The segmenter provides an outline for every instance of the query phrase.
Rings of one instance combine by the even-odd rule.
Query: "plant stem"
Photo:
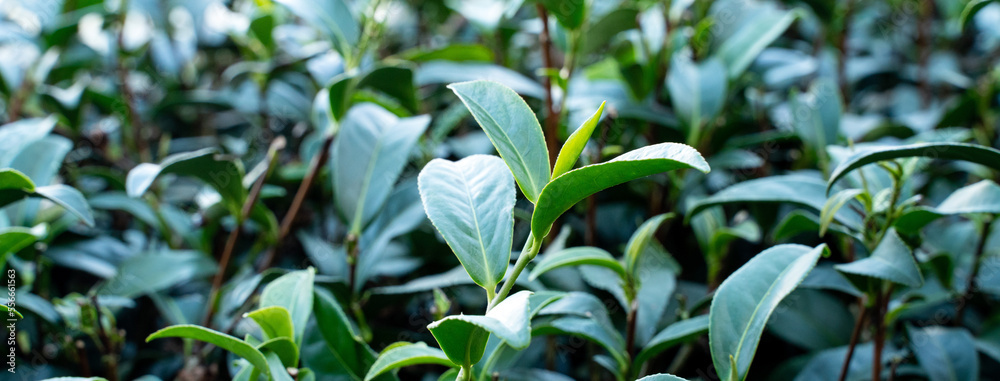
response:
[[[881,308],[883,296],[881,289],[876,291],[875,299],[875,303],[873,311],[873,323],[875,326],[875,337],[872,372],[872,380],[875,381],[880,380],[881,366],[881,359],[882,349],[884,342],[884,331],[883,323],[884,319]]]
[[[558,139],[559,114],[555,112],[552,88],[551,71],[553,67],[551,50],[550,46],[551,42],[548,23],[548,12],[540,2],[536,4],[537,12],[542,22],[542,31],[539,37],[540,46],[543,62],[543,84],[546,92],[545,103],[546,110],[545,127],[545,137],[551,167],[555,164],[559,148]]]
[[[627,354],[631,357],[634,357],[635,338],[636,332],[637,312],[639,307],[638,298],[634,298],[631,302],[626,320],[626,345],[625,349]]]
[[[539,251],[542,238],[536,239],[529,233],[527,240],[516,262],[512,272],[506,279],[497,295],[487,307],[487,312],[504,300],[513,287],[519,275],[530,261],[533,260]]]
[[[325,138],[318,154],[313,157],[309,170],[300,185],[287,212],[281,222],[278,236],[274,244],[265,255],[258,268],[258,273],[272,265],[277,255],[277,250],[280,245],[288,235],[298,213],[316,177],[328,160],[330,151],[334,136],[333,134],[328,134]]]
[[[917,44],[919,53],[918,59],[919,71],[918,77],[921,96],[921,107],[926,108],[930,105],[931,99],[931,90],[929,80],[929,60],[931,52],[931,31],[934,8],[934,2],[931,0],[920,0],[920,18],[918,28]]]
[[[278,151],[284,148],[286,142],[284,137],[278,136],[271,144],[265,160],[268,160],[268,167],[265,171],[256,181],[252,187],[250,192],[241,209],[240,214],[236,216],[236,224],[228,237],[222,253],[220,259],[218,271],[213,279],[212,287],[208,301],[208,309],[201,325],[206,327],[210,326],[211,320],[215,312],[220,289],[241,229],[244,222],[249,216],[260,195],[263,185],[276,163],[276,156]]]
[[[860,308],[858,316],[852,332],[846,356],[842,366],[840,375],[838,381],[844,381],[846,378],[850,363],[854,353],[855,348],[859,340],[860,334],[866,320],[867,310],[863,298],[859,298],[858,303]]]
[[[845,106],[849,103],[849,98],[848,93],[849,87],[846,75],[846,63],[848,54],[847,47],[848,35],[851,23],[850,23],[853,11],[853,0],[847,0],[844,2],[845,10],[843,16],[840,33],[837,40],[837,47],[840,52],[840,56],[837,65],[838,84],[840,89],[842,100]]]
[[[103,359],[107,368],[106,374],[109,381],[118,381],[118,368],[116,351],[114,343],[104,327],[102,322],[100,305],[96,295],[91,295],[91,300],[95,313],[98,336],[102,344]]]
[[[458,374],[455,381],[472,381],[472,371],[470,365],[463,365],[460,369]]]
[[[135,95],[128,83],[128,70],[123,63],[125,57],[124,38],[124,29],[129,4],[129,0],[122,0],[119,6],[119,32],[117,40],[117,47],[119,53],[117,63],[117,73],[119,82],[119,87],[126,107],[126,111],[130,126],[127,128],[123,128],[124,139],[126,143],[131,144],[132,148],[138,153],[141,161],[146,162],[151,161],[152,157],[146,140],[143,134],[143,128],[142,121],[135,102]]]
[[[966,307],[969,303],[972,296],[976,288],[976,278],[981,266],[981,261],[984,254],[986,244],[989,237],[993,221],[989,219],[983,222],[982,231],[974,256],[971,272],[968,277],[965,290],[961,297],[957,306],[954,324],[958,326],[962,324]]]

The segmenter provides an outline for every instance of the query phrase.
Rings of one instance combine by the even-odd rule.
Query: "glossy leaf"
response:
[[[487,340],[491,334],[502,340],[508,345],[516,349],[525,349],[530,342],[529,299],[531,292],[522,291],[508,297],[484,315],[453,315],[432,323],[427,326],[446,355],[454,364],[462,366],[470,366],[478,362],[483,356]]]
[[[223,157],[215,148],[207,148],[201,150],[171,155],[164,159],[160,164],[144,163],[138,165],[129,172],[126,178],[126,192],[131,197],[140,197],[146,192],[156,179],[163,175],[172,174],[197,178],[214,188],[222,197],[231,213],[238,214],[248,193],[242,184],[244,173],[243,165],[238,161]]]
[[[551,178],[553,179],[572,169],[600,121],[606,102],[602,102],[597,111],[574,131],[567,139],[561,148],[554,166]]]
[[[962,143],[918,143],[914,144],[869,149],[856,153],[843,161],[834,169],[828,181],[827,192],[840,179],[852,171],[866,165],[888,160],[913,157],[926,157],[938,159],[959,160],[980,164],[1000,171],[1000,151],[993,148],[979,145]]]
[[[400,119],[384,109],[373,104],[364,103],[353,107],[347,112],[330,154],[334,192],[338,207],[353,233],[359,234],[385,204],[416,143],[429,124],[429,117],[423,116]]]
[[[0,304],[0,314],[8,316],[6,317],[8,318],[12,318],[23,319],[23,315],[19,312],[15,310],[11,310],[6,304]]]
[[[696,150],[684,144],[672,143],[661,143],[630,151],[607,162],[587,166],[570,171],[551,181],[544,189],[539,197],[532,218],[531,229],[534,237],[545,237],[554,221],[572,206],[590,195],[612,186],[654,174],[680,169],[693,168],[705,173],[710,171],[708,164]]]
[[[786,175],[784,176],[774,176],[751,180],[735,184],[697,202],[688,210],[687,215],[695,215],[708,208],[713,206],[734,203],[788,203],[808,207],[816,211],[821,211],[827,202],[825,185],[821,180],[801,175]],[[860,216],[846,208],[841,208],[834,216],[835,220],[848,226],[860,229],[862,224]]]
[[[664,351],[676,345],[690,341],[708,332],[710,319],[708,315],[701,315],[676,322],[668,326],[654,336],[636,356],[633,365],[640,368],[646,361]]]
[[[713,362],[718,375],[734,375],[739,380],[745,379],[768,319],[784,297],[791,293],[813,268],[821,255],[828,251],[825,244],[814,248],[798,245],[778,245],[761,252],[728,277],[719,287],[711,304],[709,338]]]
[[[869,257],[845,264],[839,264],[834,267],[844,273],[876,278],[890,281],[911,287],[918,287],[924,282],[919,269],[913,257],[912,251],[902,240],[894,229],[890,229]]]
[[[490,81],[472,81],[448,85],[463,102],[490,139],[497,151],[510,169],[520,188],[529,201],[535,202],[550,179],[550,171],[548,153],[541,127],[532,111],[520,96],[511,89],[499,83]]]
[[[947,328],[939,326],[929,326],[931,327],[918,328],[908,327],[912,350],[920,364],[926,372],[929,381],[971,381],[980,379],[979,360],[974,339],[967,329],[961,328]]]
[[[776,9],[767,9],[755,15],[753,19],[746,22],[723,43],[715,54],[728,68],[728,78],[735,79],[742,75],[754,60],[762,51],[782,34],[801,13],[797,11],[787,11]]]
[[[644,222],[630,238],[625,248],[625,252],[623,260],[627,273],[632,277],[636,277],[640,256],[644,252],[645,252],[651,241],[655,240],[655,235],[662,223],[675,216],[671,213],[666,213],[655,216]]]
[[[364,379],[365,381],[369,381],[386,372],[402,367],[419,364],[434,364],[443,365],[451,367],[455,366],[449,358],[440,349],[429,347],[424,342],[414,343],[400,343],[393,344],[388,347],[380,354],[375,362],[371,367]]]
[[[276,279],[263,288],[259,304],[260,308],[276,306],[282,307],[287,310],[291,318],[294,335],[293,339],[298,344],[302,342],[302,336],[309,318],[312,314],[313,300],[313,286],[315,270],[311,267],[305,270],[290,272]]]
[[[688,381],[684,379],[673,375],[667,374],[656,374],[650,375],[639,379],[636,381]]]
[[[487,289],[494,289],[503,278],[509,263],[512,242],[513,210],[516,195],[512,179],[502,160],[494,156],[474,155],[456,162],[437,159],[427,164],[418,177],[420,193],[427,215],[452,249],[474,282]]]
[[[952,193],[936,207],[920,207],[909,210],[899,217],[894,224],[898,230],[912,232],[918,230],[940,217],[948,215],[959,215],[977,213],[982,213],[995,215],[1000,214],[1000,186],[989,180],[984,180],[961,188]]]
[[[175,325],[157,331],[147,337],[146,342],[161,338],[176,337],[193,339],[209,343],[217,346],[245,359],[259,371],[266,375],[270,375],[270,371],[267,360],[264,356],[258,349],[243,341],[229,335],[206,328],[194,325]]]
[[[594,247],[575,247],[562,250],[552,253],[547,253],[540,256],[536,259],[536,264],[530,273],[529,280],[534,280],[539,276],[549,271],[559,268],[573,266],[588,265],[601,266],[613,270],[624,279],[626,275],[625,269],[622,266],[612,255],[602,249]]]
[[[292,320],[288,310],[280,306],[272,306],[259,309],[245,314],[244,317],[251,318],[261,327],[266,339],[286,338],[293,339],[294,335]]]

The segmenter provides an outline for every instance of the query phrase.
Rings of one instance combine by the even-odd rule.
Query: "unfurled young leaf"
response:
[[[385,203],[408,160],[416,143],[431,121],[428,115],[401,119],[382,108],[370,103],[362,103],[351,108],[345,117],[330,153],[330,162],[335,198],[339,209],[353,233],[360,234],[365,226],[374,218]]]
[[[561,148],[552,172],[551,178],[553,179],[572,169],[579,158],[589,139],[600,121],[606,102],[602,102],[598,110],[571,134]]]
[[[547,253],[540,256],[535,266],[531,271],[529,279],[534,280],[539,276],[547,272],[558,268],[572,266],[588,265],[601,266],[612,270],[624,279],[626,275],[626,271],[618,261],[610,254],[602,249],[594,247],[575,247],[562,250],[552,253]]]
[[[508,267],[512,244],[513,210],[516,196],[512,179],[502,160],[494,156],[474,155],[456,162],[437,159],[427,164],[418,177],[420,194],[428,217],[446,241],[474,281],[488,290],[494,290],[503,277]]]
[[[311,267],[305,270],[290,272],[276,279],[263,288],[259,304],[261,308],[276,306],[284,308],[290,315],[294,334],[293,338],[296,343],[300,344],[308,321],[313,312],[313,284],[315,276],[315,270]]]
[[[267,359],[264,356],[257,348],[243,341],[229,335],[206,328],[194,325],[175,325],[155,332],[146,338],[146,342],[161,338],[176,337],[193,339],[213,344],[238,356],[245,359],[259,371],[269,376],[271,374]]]
[[[455,366],[449,358],[440,349],[429,347],[424,342],[412,343],[399,342],[389,346],[380,354],[375,362],[371,367],[364,380],[369,381],[386,372],[402,367],[419,364],[434,364],[443,365],[451,367]]]
[[[448,358],[456,365],[468,367],[482,359],[489,336],[493,335],[515,349],[525,349],[530,342],[529,297],[532,293],[528,291],[522,291],[507,298],[484,315],[453,315],[432,323],[427,326]]]
[[[265,339],[274,339],[283,337],[293,339],[294,333],[291,317],[287,309],[280,306],[273,306],[262,308],[248,313],[243,316],[253,319],[261,328],[265,335]]]
[[[835,266],[837,270],[844,273],[876,278],[912,287],[919,287],[923,282],[922,276],[913,256],[912,251],[902,240],[894,229],[890,229],[869,257],[845,264],[839,264]]]
[[[722,282],[713,298],[710,311],[709,339],[713,362],[718,375],[736,376],[732,381],[740,381],[746,377],[768,319],[783,298],[793,291],[814,267],[820,256],[828,251],[825,245],[812,248],[800,245],[778,245],[761,252]]]
[[[626,246],[623,260],[625,265],[626,270],[630,277],[635,278],[638,270],[639,259],[641,254],[646,251],[651,241],[655,239],[655,234],[664,221],[673,217],[672,213],[656,215],[643,223],[630,238]]]
[[[926,157],[939,159],[967,161],[1000,170],[1000,150],[980,145],[961,143],[918,143],[916,144],[869,149],[858,152],[844,160],[834,169],[827,183],[827,192],[840,179],[852,171],[866,165],[888,160],[913,157]]]
[[[467,107],[487,135],[502,158],[509,168],[526,198],[533,203],[537,201],[542,190],[549,181],[550,175],[548,153],[541,127],[533,112],[519,95],[509,88],[496,82],[488,81],[474,81],[470,82],[453,83],[449,86]]]
[[[90,207],[81,193],[72,187],[60,184],[38,187],[27,177],[19,171],[11,169],[0,169],[0,208],[26,198],[44,198],[62,207],[71,213],[79,217],[88,225],[93,226],[94,222]]]
[[[607,162],[590,165],[570,171],[552,180],[544,189],[538,199],[532,218],[531,229],[534,237],[545,237],[554,221],[572,206],[590,195],[612,186],[654,174],[680,169],[691,168],[707,173],[711,170],[703,157],[694,149],[686,145],[677,143],[661,143],[630,151]]]
[[[822,237],[829,228],[839,210],[855,198],[864,193],[864,191],[860,189],[845,189],[835,194],[827,200],[821,211],[820,218],[820,226],[819,235]]]

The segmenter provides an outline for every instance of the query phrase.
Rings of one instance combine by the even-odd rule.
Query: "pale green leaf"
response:
[[[923,282],[922,276],[913,256],[912,251],[902,240],[894,229],[890,229],[869,257],[856,260],[850,263],[835,265],[836,269],[844,273],[886,280],[911,287],[919,287]]]
[[[126,192],[131,197],[139,197],[145,193],[157,178],[163,175],[170,174],[193,177],[201,180],[216,190],[224,200],[231,213],[235,214],[239,212],[247,196],[247,192],[242,183],[244,169],[240,161],[225,157],[214,148],[207,148],[201,150],[171,155],[164,159],[160,164],[146,163],[139,164],[129,172],[126,178]]]
[[[547,253],[538,257],[535,262],[537,262],[530,273],[529,280],[533,280],[542,274],[558,268],[571,266],[590,265],[605,267],[614,271],[621,276],[624,281],[625,270],[619,262],[610,254],[604,250],[596,247],[574,247],[551,253]]]
[[[846,189],[838,192],[828,199],[820,212],[820,226],[819,235],[822,237],[829,228],[839,210],[849,202],[865,192],[860,189]]]
[[[238,356],[245,359],[258,370],[270,376],[270,370],[267,360],[261,352],[256,348],[247,343],[232,336],[206,328],[194,325],[175,325],[157,331],[147,337],[146,342],[156,339],[170,337],[176,337],[193,339],[213,344]]]
[[[986,166],[1000,171],[1000,150],[985,146],[963,143],[918,143],[908,145],[884,147],[867,149],[854,154],[841,162],[833,171],[828,181],[827,192],[840,179],[852,171],[866,165],[888,160],[913,157],[925,157],[939,159],[966,161]]]
[[[511,89],[497,82],[479,80],[470,82],[455,83],[448,86],[463,102],[490,139],[497,151],[510,169],[520,188],[529,201],[535,202],[550,179],[550,171],[548,153],[541,127],[535,115],[521,97]]]
[[[302,336],[309,318],[312,314],[313,302],[313,284],[315,276],[315,270],[311,267],[305,270],[290,272],[276,279],[265,286],[261,293],[259,307],[263,308],[277,306],[285,308],[290,315],[294,334],[293,340],[299,345],[302,341]]]
[[[791,293],[813,268],[821,255],[828,251],[825,245],[812,248],[800,245],[778,245],[764,251],[754,257],[731,275],[719,286],[711,303],[709,337],[713,362],[718,375],[737,375],[738,380],[745,380],[768,319],[784,297]]]
[[[288,310],[281,306],[269,306],[245,314],[244,317],[253,319],[261,328],[265,335],[265,339],[274,339],[283,337],[293,339],[294,337],[293,325]]]
[[[530,342],[529,296],[533,293],[526,291],[522,291],[505,299],[485,315],[453,315],[431,323],[428,327],[442,349],[450,360],[457,365],[471,366],[479,361],[483,356],[488,339],[491,334],[515,349],[525,349]]]
[[[764,49],[785,32],[794,20],[799,17],[801,12],[797,11],[787,11],[774,8],[768,8],[756,14],[754,18],[745,23],[725,41],[714,54],[728,67],[728,77],[733,80],[743,74],[753,61]]]
[[[428,217],[447,242],[475,283],[487,289],[493,289],[502,279],[509,263],[512,242],[513,210],[516,195],[512,179],[503,162],[495,156],[474,155],[455,162],[437,159],[427,164],[418,177],[420,194]]]
[[[384,373],[397,368],[418,364],[434,364],[443,365],[451,367],[455,366],[440,349],[428,347],[424,342],[417,343],[396,343],[391,345],[379,355],[374,364],[373,363],[364,379],[365,381],[369,381]]]
[[[593,133],[601,118],[606,102],[602,102],[598,110],[571,134],[561,148],[552,172],[551,177],[553,179],[572,169],[577,161],[587,142]]]

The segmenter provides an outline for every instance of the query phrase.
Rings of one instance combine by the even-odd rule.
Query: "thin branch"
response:
[[[283,149],[286,143],[284,137],[278,136],[271,144],[265,160],[268,160],[268,167],[253,185],[248,196],[243,205],[239,215],[235,216],[237,221],[236,225],[230,233],[220,258],[218,271],[213,279],[212,287],[208,301],[208,309],[201,325],[209,327],[213,316],[216,311],[217,301],[225,274],[244,222],[249,216],[253,208],[260,196],[261,190],[268,176],[271,172],[276,162],[276,158],[277,152]]]
[[[981,266],[981,262],[985,251],[985,247],[989,237],[993,221],[987,219],[983,224],[982,232],[974,255],[972,269],[968,277],[965,290],[962,295],[957,306],[954,324],[958,326],[962,324],[966,307],[969,303],[971,298],[977,287],[976,283],[976,279]]]
[[[277,255],[277,249],[280,245],[287,237],[301,207],[315,179],[328,160],[330,151],[334,136],[329,133],[324,140],[318,154],[313,157],[309,170],[300,185],[287,212],[283,218],[280,227],[278,236],[274,244],[264,256],[258,268],[258,273],[268,268],[274,263]]]
[[[851,360],[860,337],[861,332],[866,320],[867,310],[863,298],[859,298],[858,303],[860,308],[859,313],[852,332],[846,356],[842,366],[840,375],[838,381],[844,381],[846,378]]]
[[[545,105],[546,109],[545,128],[545,138],[549,155],[550,165],[554,165],[557,157],[559,148],[558,139],[559,114],[557,114],[554,105],[552,88],[551,71],[553,67],[552,63],[551,42],[548,21],[548,14],[543,5],[540,2],[536,4],[538,14],[542,22],[543,27],[542,32],[539,37],[543,61],[543,84],[546,92]]]

